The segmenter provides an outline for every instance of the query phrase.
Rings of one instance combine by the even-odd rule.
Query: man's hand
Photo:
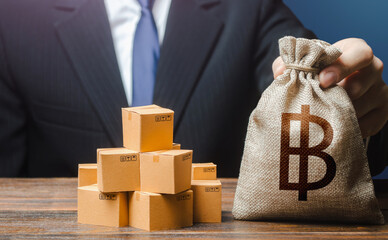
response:
[[[383,62],[373,54],[372,50],[363,39],[349,38],[337,42],[333,45],[337,47],[344,53],[335,62],[321,71],[319,75],[320,84],[322,88],[327,88],[337,84],[345,89],[353,103],[355,109],[362,134],[364,138],[374,135],[381,130],[388,120],[388,87],[384,82],[382,78],[383,66]],[[281,58],[279,57],[273,62],[273,72],[275,78],[283,73],[285,66]]]

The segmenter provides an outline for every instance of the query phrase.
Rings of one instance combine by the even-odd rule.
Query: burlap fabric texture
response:
[[[336,60],[341,54],[340,50],[323,41],[289,37],[285,37],[279,40],[280,54],[287,68],[281,76],[277,77],[264,93],[250,117],[242,162],[234,201],[233,214],[236,219],[245,220],[291,220],[383,224],[384,219],[375,196],[364,145],[353,105],[344,89],[338,86],[322,90],[319,85],[318,75],[319,71]]]

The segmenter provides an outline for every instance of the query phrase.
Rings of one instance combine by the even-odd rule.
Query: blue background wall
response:
[[[355,37],[364,39],[372,48],[376,56],[379,57],[388,67],[388,16],[387,12],[388,8],[388,0],[296,0],[284,0],[284,3],[289,6],[294,13],[306,27],[314,32],[319,38],[328,42],[333,43],[344,38]],[[382,174],[376,178],[388,178],[388,168]],[[388,84],[388,69],[383,72],[383,78]]]

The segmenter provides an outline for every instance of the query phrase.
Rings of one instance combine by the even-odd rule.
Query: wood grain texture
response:
[[[236,184],[236,179],[221,179],[223,186],[223,212],[222,223],[210,224],[196,224],[192,227],[175,230],[149,232],[129,227],[118,228],[112,227],[104,227],[77,223],[77,216],[76,212],[77,202],[76,198],[77,180],[73,178],[29,179],[12,179],[2,178],[0,182],[0,239],[73,239],[77,238],[94,239],[107,238],[114,239],[125,238],[148,239],[173,238],[198,239],[226,239],[230,238],[245,239],[259,238],[264,239],[388,239],[388,225],[377,226],[359,225],[303,223],[289,222],[269,222],[237,221],[233,219],[231,212]],[[382,204],[388,202],[388,180],[376,181],[376,191]],[[384,210],[384,215],[388,220],[388,211]]]

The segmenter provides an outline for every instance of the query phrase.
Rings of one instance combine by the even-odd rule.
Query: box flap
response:
[[[146,106],[136,107],[122,108],[124,111],[133,112],[144,115],[151,114],[162,114],[175,113],[172,110],[155,105],[150,105]]]
[[[103,150],[98,153],[101,155],[114,155],[118,154],[116,155],[127,154],[135,154],[139,152],[131,150],[124,148],[119,148],[115,149]]]
[[[86,186],[78,187],[78,189],[83,190],[96,191],[100,192],[99,191],[97,187],[97,184],[94,184]]]
[[[163,155],[176,156],[186,154],[192,152],[192,150],[178,149],[180,150],[176,149],[178,150],[172,150],[162,151],[158,154]]]
[[[193,167],[211,167],[216,166],[214,163],[210,162],[206,163],[193,163]]]
[[[162,194],[156,193],[147,192],[139,191],[135,191],[136,194],[140,194],[146,196],[162,196]]]
[[[95,163],[89,163],[87,164],[79,164],[79,169],[95,169],[97,168],[97,164]]]
[[[152,105],[140,106],[136,107],[132,107],[122,108],[123,110],[127,111],[131,111],[135,110],[133,111],[144,109],[148,109],[161,108],[160,106],[153,104]]]
[[[195,185],[212,186],[216,186],[221,185],[221,182],[218,180],[191,180],[191,185]]]
[[[130,112],[133,112],[141,115],[145,115],[162,114],[173,114],[174,112],[175,111],[165,108],[149,108],[145,109],[140,109],[130,110]]]

